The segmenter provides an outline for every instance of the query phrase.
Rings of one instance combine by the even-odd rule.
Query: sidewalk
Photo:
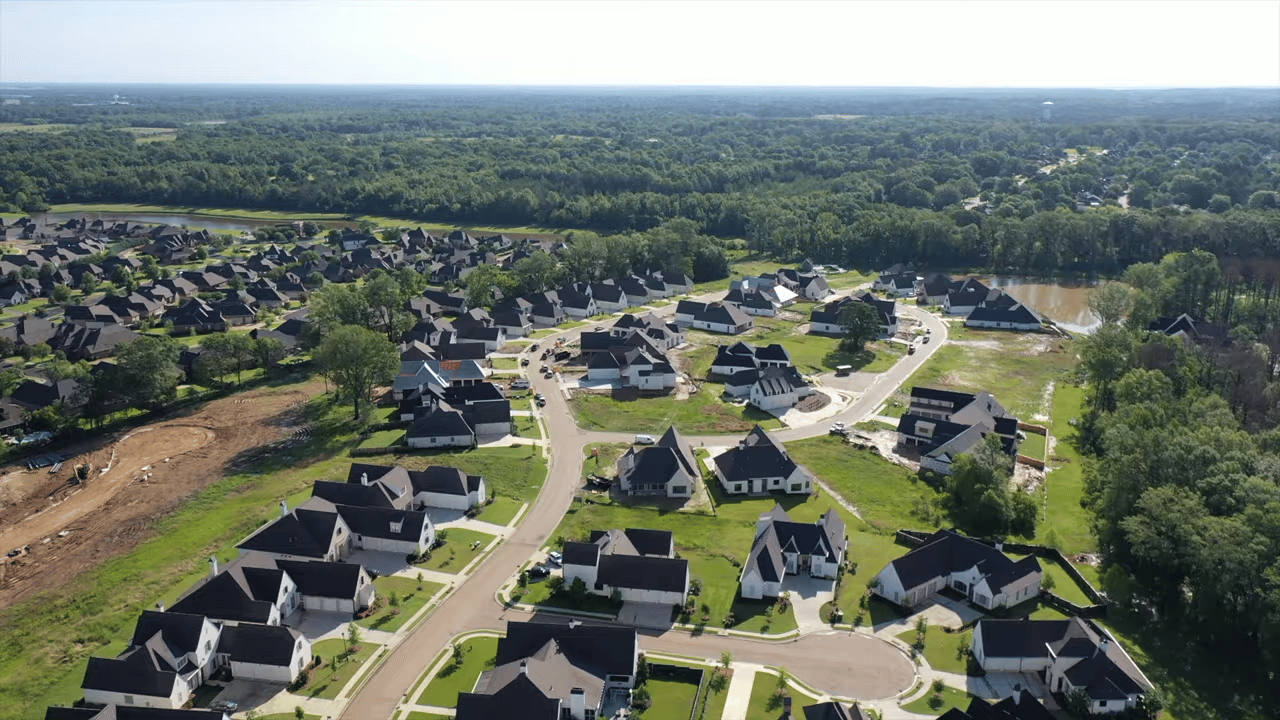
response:
[[[764,672],[764,666],[755,664],[734,662],[732,665],[733,673],[727,693],[722,720],[745,720],[749,707],[751,693],[757,672]]]

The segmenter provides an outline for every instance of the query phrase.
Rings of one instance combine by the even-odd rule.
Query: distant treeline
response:
[[[1153,119],[1079,120],[1090,103],[1086,92],[1054,112],[1078,119],[1043,122],[1022,111],[1000,120],[971,119],[1033,98],[1026,92],[974,92],[946,99],[934,91],[843,93],[832,91],[542,91],[354,91],[347,96],[310,88],[272,95],[247,89],[123,88],[132,105],[74,106],[57,98],[85,100],[92,89],[0,107],[0,122],[73,124],[69,130],[0,133],[0,213],[36,211],[52,203],[104,201],[374,214],[465,224],[535,224],[612,233],[649,230],[672,218],[690,218],[705,235],[745,238],[752,247],[783,257],[863,266],[909,259],[921,263],[1035,272],[1118,272],[1129,264],[1199,247],[1227,257],[1280,255],[1280,125],[1262,112],[1264,91],[1188,91],[1109,96],[1107,118],[1167,103],[1183,110]],[[177,127],[177,139],[140,143],[124,126]],[[814,120],[823,115],[865,114],[854,119]],[[888,117],[916,106],[921,115]],[[1194,107],[1205,120],[1184,119]]]

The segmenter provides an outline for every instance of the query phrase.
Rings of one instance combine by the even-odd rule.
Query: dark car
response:
[[[523,366],[529,366],[531,361],[527,358],[523,358],[525,359],[522,359],[521,364]]]
[[[533,579],[539,579],[548,577],[550,574],[550,570],[546,567],[542,565],[535,565],[527,570],[528,576]]]

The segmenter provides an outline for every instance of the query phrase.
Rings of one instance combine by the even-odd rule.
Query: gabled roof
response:
[[[728,482],[745,482],[755,478],[780,477],[789,477],[798,467],[781,446],[761,428],[757,425],[747,435],[739,445],[717,456],[714,463]]]
[[[273,521],[239,544],[238,548],[269,553],[296,555],[308,557],[323,558],[328,552],[332,544],[338,521],[338,515],[330,511],[320,511],[299,507]]]
[[[264,623],[270,621],[272,609],[284,582],[285,573],[268,560],[261,562],[267,557],[256,553],[247,553],[231,562],[218,574],[204,579],[170,607],[170,612],[205,616],[227,621]]]
[[[597,581],[609,587],[683,593],[687,590],[688,572],[688,560],[663,557],[610,554],[599,558]]]
[[[77,708],[51,707],[47,709],[44,720],[225,720],[228,716],[219,711],[200,709],[179,709],[153,708],[134,706],[110,705],[103,708]]]
[[[367,584],[367,575],[361,565],[353,563],[295,560],[273,558],[272,562],[289,575],[295,582],[301,595],[350,599],[355,597],[363,585]]]
[[[1030,574],[1040,572],[1041,568],[1034,555],[1016,561],[992,547],[944,528],[934,533],[919,546],[890,563],[906,591],[924,584],[933,579],[974,568],[986,579],[993,593],[1001,593],[1005,586]]]
[[[437,407],[433,410],[414,420],[406,432],[406,436],[411,438],[430,437],[447,437],[470,436],[475,434],[461,413],[455,410]]]
[[[977,307],[966,317],[966,322],[1002,322],[1020,324],[1038,324],[1042,321],[1037,315],[1024,305],[1018,304],[1011,307]]]
[[[237,662],[289,667],[293,661],[296,645],[303,635],[290,627],[255,624],[241,624],[223,627],[218,648],[219,654],[225,653],[229,655],[231,660]]]
[[[554,639],[560,652],[567,656],[572,663],[600,670],[603,674],[634,675],[638,643],[635,628],[579,624],[571,625],[535,622],[516,623],[508,622],[506,637],[499,640],[496,662],[498,666],[530,657]]]
[[[762,396],[769,397],[787,394],[799,389],[809,386],[795,367],[791,366],[782,367],[772,366],[759,370],[759,377],[754,387]]]
[[[560,699],[547,696],[527,674],[518,672],[511,679],[490,694],[468,692],[458,693],[455,717],[459,720],[490,720],[496,718],[520,718],[524,720],[560,720]],[[491,679],[488,687],[493,688],[495,684]]]
[[[1080,658],[1067,667],[1064,674],[1073,686],[1085,688],[1090,697],[1096,700],[1118,700],[1147,691],[1149,682],[1121,647],[1101,630],[1088,621],[1075,617],[1065,620],[981,620],[975,631],[979,634],[985,656],[997,658],[1044,658],[1051,652],[1060,659]]]

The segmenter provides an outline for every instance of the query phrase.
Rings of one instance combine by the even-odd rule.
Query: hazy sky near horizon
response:
[[[469,2],[395,0],[0,0],[0,82],[598,85],[736,85],[1034,87],[1157,87],[1280,86],[1280,2],[1255,0],[1208,2],[1111,1],[953,0],[880,2],[835,0],[473,0]]]

